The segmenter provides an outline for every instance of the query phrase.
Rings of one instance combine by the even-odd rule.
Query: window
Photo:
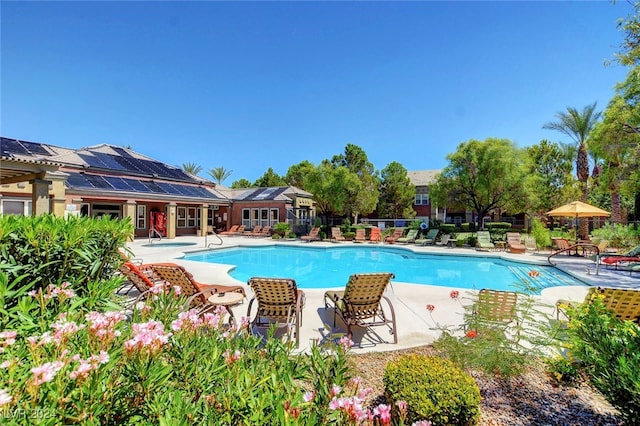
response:
[[[186,228],[187,226],[187,211],[186,207],[178,207],[177,210],[177,227],[180,228]]]
[[[139,229],[146,229],[147,225],[146,205],[138,205],[137,207],[136,222],[136,228]]]
[[[5,215],[12,215],[27,216],[31,214],[31,201],[23,200],[17,200],[4,199],[2,202],[2,209],[1,213]]]
[[[427,194],[416,194],[414,204],[417,205],[429,205],[429,195]]]
[[[278,223],[279,221],[279,209],[271,209],[271,225],[274,225]]]
[[[189,207],[188,209],[187,207],[187,227],[195,228],[197,225],[197,208],[193,207]]]
[[[265,226],[269,225],[269,209],[261,209],[260,212],[260,220],[261,218],[259,225],[261,226]]]
[[[243,209],[242,212],[242,225],[246,226],[244,227],[249,227],[251,226],[250,213],[250,209]]]
[[[92,204],[92,211],[93,217],[109,216],[115,219],[121,219],[121,212],[120,205],[112,204]]]

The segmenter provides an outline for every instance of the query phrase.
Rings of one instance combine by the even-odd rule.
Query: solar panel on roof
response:
[[[93,188],[93,186],[85,179],[84,175],[77,173],[69,173],[69,176],[66,181],[67,186],[71,188]]]
[[[96,188],[102,189],[106,189],[110,190],[114,189],[102,176],[92,175],[85,174],[85,178]]]
[[[120,147],[111,147],[112,149],[120,155],[126,157],[131,157],[130,153],[125,149]]]
[[[35,143],[31,142],[21,141],[21,143],[31,154],[36,155],[45,155],[47,156],[52,155],[41,145],[43,144]]]
[[[30,155],[29,151],[21,144],[17,141],[12,139],[2,138],[1,148],[2,154],[6,156],[15,155]]]
[[[91,167],[103,169],[108,169],[107,165],[99,158],[91,154],[86,154],[82,153],[81,155],[79,152],[78,156],[86,163]]]
[[[168,193],[155,183],[151,181],[143,181],[144,185],[148,187],[152,192],[157,193]]]
[[[161,189],[167,193],[175,195],[183,195],[174,185],[164,182],[158,182],[157,184]]]
[[[103,162],[108,169],[121,171],[126,169],[115,160],[115,156],[99,152],[93,153],[93,155],[97,158],[101,161]]]
[[[125,179],[119,177],[105,176],[104,178],[114,189],[124,191],[133,191],[133,189],[128,183]]]
[[[124,180],[137,192],[142,192],[146,193],[151,191],[146,187],[140,180],[134,179],[122,179]]]

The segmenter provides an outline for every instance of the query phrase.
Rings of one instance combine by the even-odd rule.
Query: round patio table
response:
[[[219,292],[215,293],[208,298],[209,303],[213,305],[220,306],[224,306],[229,314],[229,319],[228,324],[231,326],[235,325],[235,318],[233,312],[230,307],[239,303],[242,302],[245,296],[243,294],[235,292]]]

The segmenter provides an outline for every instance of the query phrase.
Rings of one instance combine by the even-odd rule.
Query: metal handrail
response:
[[[553,266],[557,265],[551,261],[551,258],[555,256],[566,252],[570,252],[574,250],[577,252],[580,247],[584,248],[589,247],[595,249],[596,276],[599,274],[600,258],[600,250],[598,246],[594,244],[590,243],[577,243],[565,248],[561,249],[549,255],[547,258],[548,263]]]
[[[216,242],[208,243],[208,234],[209,233],[205,234],[205,247],[207,248],[211,248],[212,245],[221,245],[223,244],[223,240],[222,239],[217,233],[213,232],[213,234],[219,241],[220,242]]]

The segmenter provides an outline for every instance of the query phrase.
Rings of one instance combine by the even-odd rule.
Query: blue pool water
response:
[[[491,257],[440,255],[417,253],[407,249],[374,246],[314,247],[265,246],[261,247],[240,247],[189,254],[183,258],[187,260],[232,265],[236,267],[229,273],[233,278],[245,282],[253,276],[294,278],[301,289],[344,287],[350,274],[370,272],[391,272],[396,275],[393,281],[472,289],[490,288],[497,290],[511,290],[519,288],[517,283],[522,283],[523,278],[534,282],[541,287],[568,285],[585,285],[556,268],[509,261]],[[528,273],[534,270],[540,274],[535,280],[530,280]]]

